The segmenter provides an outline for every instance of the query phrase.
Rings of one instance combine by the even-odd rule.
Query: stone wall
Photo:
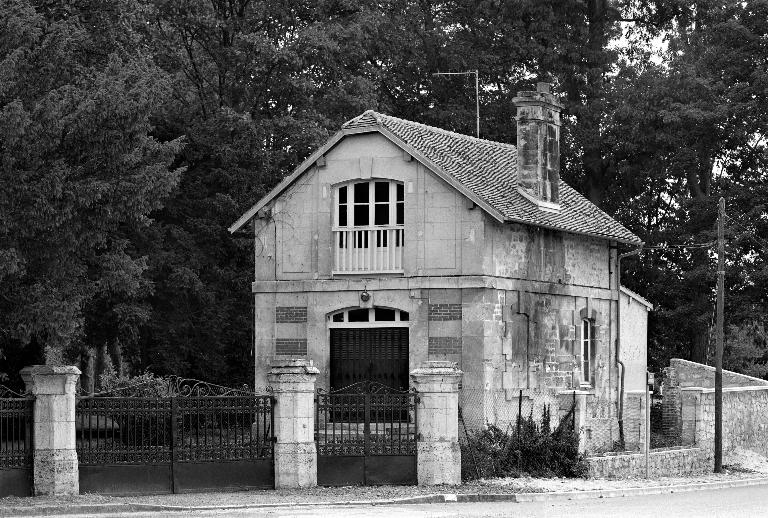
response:
[[[670,367],[676,371],[677,375],[677,383],[682,388],[691,387],[714,388],[715,367],[681,359],[670,359]],[[723,370],[723,387],[727,387],[768,386],[768,381],[758,378],[741,374],[731,371]]]
[[[744,448],[768,457],[768,385],[757,387],[732,387],[723,389],[723,448],[724,462],[727,463],[728,455],[738,448]],[[711,458],[714,450],[714,389],[694,387],[682,388],[682,426],[683,440],[691,442],[706,450]]]
[[[702,473],[710,471],[712,467],[708,459],[707,452],[700,448],[682,448],[678,449],[651,451],[648,456],[649,477],[672,476],[684,476]],[[645,476],[645,455],[641,453],[609,455],[588,458],[590,478],[636,478]]]
[[[683,431],[684,412],[692,413],[692,408],[684,409],[684,392],[691,388],[709,395],[705,395],[701,404],[708,406],[710,398],[714,403],[714,384],[715,368],[713,367],[681,359],[670,359],[670,366],[663,370],[663,378],[662,391],[663,397],[662,406],[663,410],[662,425],[665,436],[679,436]],[[768,390],[768,381],[727,370],[723,370],[723,381],[724,393],[724,406],[726,399],[725,393],[730,389],[741,387],[764,387]],[[689,429],[682,439],[689,442],[694,440],[694,431]],[[694,403],[689,394],[688,399],[689,406]],[[688,418],[688,426],[692,426],[690,414]]]

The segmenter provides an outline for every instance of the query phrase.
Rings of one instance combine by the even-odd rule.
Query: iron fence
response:
[[[81,464],[154,464],[190,461],[227,461],[257,459],[271,459],[273,454],[273,399],[271,395],[257,395],[244,390],[213,386],[195,381],[185,384],[175,378],[166,390],[158,391],[156,385],[151,392],[164,395],[153,397],[136,396],[135,387],[116,389],[106,393],[78,398],[76,409],[76,448]]]
[[[0,468],[20,468],[32,466],[32,428],[34,398],[24,394],[15,392],[0,385]]]
[[[416,394],[411,391],[399,391],[374,382],[362,382],[342,389],[330,392],[318,391],[316,401],[316,426],[315,437],[319,456],[345,455],[415,455],[416,447]]]
[[[176,460],[186,461],[240,460],[260,458],[272,458],[273,451],[272,428],[272,396],[263,396],[217,396],[178,398],[172,401],[172,408],[179,417],[176,431],[174,444]]]

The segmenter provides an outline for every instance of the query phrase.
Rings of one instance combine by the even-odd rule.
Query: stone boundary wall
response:
[[[649,455],[649,477],[694,475],[711,471],[712,466],[706,451],[701,448],[684,448],[678,449],[651,451]],[[645,476],[645,455],[641,453],[634,453],[591,457],[587,458],[590,478],[633,478]]]
[[[683,434],[684,407],[683,398],[683,391],[693,388],[714,391],[715,368],[707,365],[680,359],[670,359],[670,366],[664,369],[664,378],[662,390],[663,396],[662,406],[663,410],[662,422],[665,435],[679,437]],[[723,383],[724,391],[736,388],[762,387],[768,389],[768,381],[727,370],[723,370]],[[692,441],[694,432],[688,429],[686,441]]]
[[[737,448],[744,448],[768,457],[768,386],[756,387],[731,387],[723,389],[723,454],[726,461],[729,454]],[[714,449],[714,389],[695,387],[682,388],[682,403],[683,439],[694,443],[708,452],[712,457]]]
[[[714,388],[715,368],[710,366],[686,360],[674,358],[670,360],[670,368],[675,370],[677,385],[682,388],[691,387]],[[768,386],[768,381],[762,379],[733,372],[723,369],[723,387],[729,387]]]

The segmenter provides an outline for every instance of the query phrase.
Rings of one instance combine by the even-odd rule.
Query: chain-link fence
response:
[[[579,454],[579,437],[575,429],[575,395],[543,390],[493,391],[477,389],[463,389],[460,396],[460,407],[459,432],[462,451],[462,475],[464,479],[499,476],[517,476],[526,473],[538,476],[582,476],[586,469],[583,459]]]
[[[670,367],[663,369],[662,373],[655,375],[662,380],[659,386],[660,390],[654,392],[650,409],[650,428],[651,432],[650,441],[652,449],[674,447],[686,445],[682,433],[682,396],[677,371]]]
[[[614,452],[638,452],[645,448],[647,421],[650,417],[650,445],[652,449],[683,446],[681,411],[678,390],[668,388],[663,397],[657,393],[651,399],[650,415],[646,415],[646,392],[640,391],[626,393],[620,423],[618,405],[608,397],[602,397],[598,394],[581,395],[577,392],[532,389],[511,391],[465,388],[460,391],[460,435],[465,438],[474,431],[485,430],[494,427],[501,433],[512,433],[518,423],[518,418],[534,422],[539,426],[543,425],[542,420],[546,418],[549,430],[555,430],[560,424],[564,416],[575,406],[576,410],[572,416],[582,449],[588,456]]]
[[[540,420],[546,407],[548,411],[551,429],[559,424],[560,416],[570,409],[570,400],[554,391],[542,390],[499,390],[495,391],[480,389],[463,388],[460,393],[460,404],[462,419],[462,426],[469,430],[485,429],[489,424],[506,431],[517,423],[518,417]]]

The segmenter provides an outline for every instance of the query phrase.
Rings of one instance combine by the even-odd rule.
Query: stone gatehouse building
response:
[[[517,94],[517,146],[475,138],[369,111],[345,123],[340,131],[230,227],[230,232],[253,232],[255,247],[255,323],[256,385],[265,385],[270,363],[276,357],[310,358],[320,370],[319,386],[336,389],[368,378],[395,387],[408,387],[408,372],[425,360],[453,360],[463,369],[464,413],[481,422],[497,417],[500,402],[515,406],[519,395],[577,389],[587,394],[588,415],[614,428],[620,390],[619,359],[625,364],[625,391],[642,389],[646,367],[645,318],[650,305],[619,285],[617,274],[619,245],[624,251],[640,245],[640,239],[559,179],[560,105],[544,83],[534,91]],[[621,298],[624,324],[621,358],[617,358],[618,302]]]

